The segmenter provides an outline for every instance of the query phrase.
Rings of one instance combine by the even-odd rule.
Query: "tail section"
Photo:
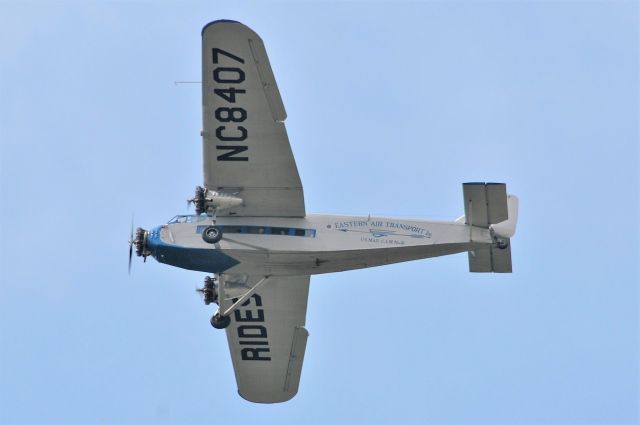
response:
[[[471,272],[491,272],[508,273],[512,272],[510,239],[515,233],[518,214],[518,198],[514,195],[508,195],[506,191],[506,185],[502,183],[464,183],[463,188],[465,207],[464,223],[470,226],[490,229],[494,242],[490,244],[482,244],[469,253],[469,266]],[[470,231],[470,241],[474,242],[471,238],[472,233]]]
[[[493,231],[496,236],[506,238],[511,238],[515,234],[518,216],[518,205],[519,203],[518,198],[514,195],[509,194],[507,197],[508,215],[508,219],[499,223],[493,224],[490,227]]]
[[[512,273],[511,250],[509,241],[507,246],[503,248],[499,248],[495,244],[491,244],[482,245],[468,253],[469,263],[469,272],[482,272],[486,273],[490,272],[501,273]]]
[[[496,224],[508,219],[508,209],[507,202],[506,185],[502,183],[463,183],[463,192],[465,203],[465,223],[472,226],[488,228],[492,224]]]

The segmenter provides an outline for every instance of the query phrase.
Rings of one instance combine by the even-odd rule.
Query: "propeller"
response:
[[[208,305],[212,303],[216,303],[218,298],[217,295],[217,291],[215,285],[215,279],[208,276],[204,278],[204,286],[201,288],[196,288],[196,292],[200,293],[203,298],[204,304]]]
[[[146,257],[152,254],[148,249],[147,243],[148,231],[142,228],[137,228],[134,234],[134,225],[133,227],[134,220],[132,215],[130,235],[129,242],[129,257],[128,270],[130,275],[132,263],[133,250],[135,246],[136,255],[143,257],[144,262],[146,262]]]
[[[204,212],[205,200],[205,191],[204,187],[196,186],[195,191],[195,195],[192,199],[187,199],[187,210],[191,204],[194,204],[196,214],[199,215]]]
[[[131,272],[132,258],[133,251],[134,237],[134,218],[132,214],[130,231],[129,246],[129,250],[128,271],[129,276]]]

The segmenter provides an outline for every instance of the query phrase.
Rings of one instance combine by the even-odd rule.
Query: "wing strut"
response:
[[[265,276],[260,280],[253,286],[243,295],[234,303],[227,309],[222,314],[222,316],[229,316],[234,311],[243,303],[264,283],[269,279],[269,276]],[[220,299],[224,299],[223,293],[224,291],[224,279],[222,279],[219,287],[220,295]]]
[[[225,285],[225,280],[221,275],[218,284],[218,300],[219,307],[217,312],[211,319],[212,326],[218,329],[226,328],[230,323],[230,315],[250,297],[256,292],[258,288],[268,281],[270,276],[265,276],[262,278],[240,297],[228,308],[222,312],[223,303],[225,299],[224,289]]]

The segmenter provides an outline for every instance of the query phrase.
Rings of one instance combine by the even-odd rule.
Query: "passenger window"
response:
[[[233,234],[256,234],[260,235],[264,234],[269,235],[291,236],[306,237],[316,237],[316,229],[310,229],[289,228],[281,227],[257,226],[231,225],[223,225],[223,232]],[[182,222],[183,217],[179,217],[178,222]]]
[[[241,233],[241,226],[229,226],[225,225],[223,228],[223,232],[228,233]]]
[[[271,234],[276,235],[288,235],[289,229],[287,228],[277,227],[273,227],[272,230]]]
[[[249,226],[248,229],[247,228],[249,234],[265,234],[265,228],[263,227],[253,226]]]

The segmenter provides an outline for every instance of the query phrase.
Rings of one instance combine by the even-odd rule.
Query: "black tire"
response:
[[[217,329],[223,329],[229,326],[231,320],[229,316],[222,316],[221,317],[219,313],[216,313],[213,317],[212,315],[210,322],[213,327]]]
[[[509,246],[509,242],[508,240],[500,239],[497,242],[497,247],[502,250],[507,248]]]
[[[212,244],[219,242],[222,238],[222,230],[215,226],[208,226],[203,230],[202,235],[202,239],[206,242]]]

